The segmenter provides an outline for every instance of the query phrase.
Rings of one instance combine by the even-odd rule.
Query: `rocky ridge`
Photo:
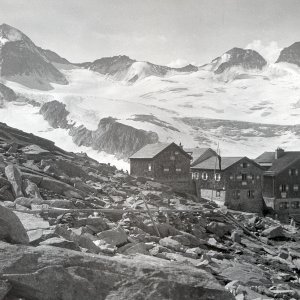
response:
[[[2,24],[0,27],[0,56],[1,60],[0,67],[0,73],[1,77],[14,81],[19,82],[29,87],[43,89],[47,90],[52,88],[50,84],[51,82],[61,84],[67,84],[68,82],[62,73],[52,65],[52,64],[48,59],[43,49],[37,47],[27,36],[17,29],[6,24]]]
[[[193,195],[178,193],[169,187],[145,178],[135,178],[111,166],[99,163],[82,154],[68,153],[58,148],[51,142],[9,127],[0,122],[0,248],[0,299],[75,299],[154,299],[300,299],[300,284],[299,280],[300,260],[299,234],[293,227],[283,225],[268,217],[229,211],[203,199],[196,199]],[[147,207],[151,212],[152,222]]]
[[[212,70],[215,74],[221,74],[227,70],[233,67],[241,67],[246,70],[256,69],[260,70],[267,65],[266,61],[259,53],[254,50],[248,49],[244,49],[235,47],[231,49],[225,53],[221,56],[213,60],[210,64],[203,66],[204,68],[210,66]]]
[[[104,151],[108,153],[113,154],[118,158],[129,159],[127,158],[147,144],[158,142],[158,135],[154,132],[137,129],[133,127],[117,122],[114,118],[108,117],[100,120],[97,129],[93,131],[88,129],[82,125],[77,126],[76,124],[69,122],[67,118],[69,114],[64,104],[55,100],[46,103],[42,105],[40,112],[53,128],[58,128],[69,129],[69,133],[72,137],[74,143],[80,146],[85,146],[90,147],[96,150]]]
[[[130,83],[134,83],[140,79],[151,76],[163,77],[168,74],[184,72],[194,72],[198,71],[198,67],[190,64],[184,67],[180,68],[173,68],[165,66],[158,65],[148,62],[143,62],[134,60],[125,55],[118,55],[120,56],[106,57],[90,62],[81,63],[76,65],[81,67],[86,68],[104,75],[110,76],[116,80],[124,80]]]
[[[284,62],[294,64],[300,67],[300,42],[296,42],[290,46],[283,49],[280,53],[280,55],[276,63]]]

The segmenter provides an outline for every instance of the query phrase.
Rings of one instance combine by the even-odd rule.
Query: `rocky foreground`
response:
[[[45,300],[70,299],[74,300],[91,299],[179,299],[300,299],[300,236],[296,228],[285,226],[269,218],[229,211],[214,204],[187,194],[177,194],[168,187],[144,178],[135,178],[111,166],[99,163],[82,154],[66,153],[51,142],[11,128],[0,122],[0,299],[41,299]]]

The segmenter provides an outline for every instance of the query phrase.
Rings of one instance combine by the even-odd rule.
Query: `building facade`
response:
[[[174,143],[167,144],[165,143],[159,143],[157,144],[150,144],[141,149],[130,157],[130,174],[139,177],[147,177],[152,179],[172,186],[178,190],[185,191],[194,191],[193,184],[190,173],[190,166],[191,156],[183,150],[183,148]]]
[[[192,176],[196,183],[197,189],[201,197],[213,200],[225,204],[229,209],[251,212],[262,213],[264,206],[262,194],[262,181],[263,169],[258,164],[246,157],[212,157],[192,167]]]
[[[280,153],[276,153],[277,149],[274,153],[275,158],[270,168],[264,172],[263,179],[263,195],[266,206],[273,209],[275,214],[278,219],[284,222],[289,222],[291,218],[292,218],[299,222],[300,220],[300,152],[285,152],[280,148]]]

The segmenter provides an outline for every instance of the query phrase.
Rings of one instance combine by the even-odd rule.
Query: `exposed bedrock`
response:
[[[69,122],[67,118],[69,114],[64,104],[56,100],[43,104],[40,110],[40,112],[53,128],[60,128],[69,129],[69,133],[76,145],[90,147],[96,150],[103,151],[114,155],[118,158],[127,159],[127,158],[145,145],[158,142],[159,139],[157,133],[134,128],[134,127],[123,124],[110,117],[101,119],[96,130],[88,130],[84,125],[77,126],[76,124]]]

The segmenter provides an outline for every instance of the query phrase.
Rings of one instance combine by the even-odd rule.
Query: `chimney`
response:
[[[222,159],[220,155],[218,155],[217,157],[218,159],[219,165],[219,169],[221,172],[222,168]]]
[[[275,159],[277,159],[281,158],[284,154],[284,149],[283,149],[279,147],[275,150]]]
[[[183,149],[183,146],[180,141],[179,146],[179,147]]]

